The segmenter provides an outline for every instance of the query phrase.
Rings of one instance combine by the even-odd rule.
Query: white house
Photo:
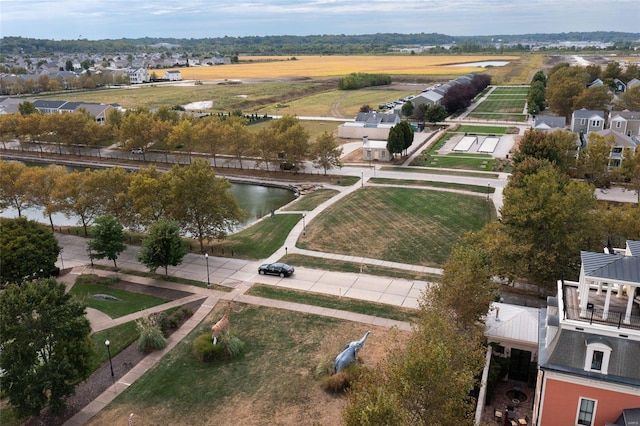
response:
[[[180,81],[182,80],[181,76],[181,72],[178,70],[168,70],[170,71],[165,71],[163,78],[166,80],[173,81]]]
[[[127,70],[127,75],[129,78],[130,84],[139,84],[150,81],[150,75],[148,70],[144,68],[135,68]]]

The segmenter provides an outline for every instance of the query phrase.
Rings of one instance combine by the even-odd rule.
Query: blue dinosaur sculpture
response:
[[[336,373],[340,371],[355,361],[358,351],[361,349],[371,331],[367,331],[363,337],[359,340],[351,342],[346,345],[341,353],[335,358],[334,367]]]

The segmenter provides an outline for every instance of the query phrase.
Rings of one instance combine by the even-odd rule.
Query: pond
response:
[[[474,62],[462,63],[447,65],[449,67],[481,67],[485,68],[490,66],[495,67],[505,66],[511,62],[507,61],[493,60],[495,61],[484,61]]]

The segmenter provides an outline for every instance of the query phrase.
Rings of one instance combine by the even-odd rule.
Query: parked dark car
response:
[[[274,263],[272,264],[264,264],[259,267],[259,274],[264,275],[264,274],[275,275],[279,275],[280,277],[291,276],[294,272],[294,267],[284,263]]]

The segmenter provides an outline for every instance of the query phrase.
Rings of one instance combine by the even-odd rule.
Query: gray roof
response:
[[[610,128],[609,129],[599,130],[601,131],[592,132],[604,137],[613,136],[614,140],[615,146],[620,147],[636,148],[637,144],[631,137],[624,134],[616,131]]]
[[[630,251],[632,256],[640,256],[640,241],[628,240],[627,241],[627,247],[628,247]]]
[[[604,112],[602,111],[588,110],[583,108],[583,109],[573,111],[573,117],[576,118],[592,118],[593,116],[597,116],[603,119],[604,119]]]
[[[612,119],[618,116],[627,120],[640,120],[640,112],[636,111],[633,111],[625,110],[623,111],[612,111],[610,112],[610,116]]]
[[[546,129],[564,129],[566,126],[566,118],[563,116],[554,116],[542,115],[540,116],[536,116],[534,128]]]
[[[629,89],[639,84],[640,84],[640,80],[635,78],[631,80],[627,83],[627,88]]]
[[[415,97],[418,98],[424,98],[432,102],[436,102],[440,101],[443,97],[443,95],[434,91],[428,91],[420,94]]]
[[[595,253],[582,251],[581,254],[583,268],[585,275],[590,277],[620,281],[640,283],[640,257],[636,256],[624,256],[601,253]]]
[[[604,338],[612,349],[607,375],[592,371],[585,371],[584,367],[587,348],[585,342],[594,338],[603,338],[600,336],[575,330],[561,329],[555,337],[553,347],[550,346],[544,358],[540,357],[540,367],[582,376],[591,377],[599,380],[635,386],[640,386],[640,364],[637,359],[640,353],[640,342],[622,338],[608,336]],[[544,315],[540,320],[544,323]]]
[[[398,116],[397,114],[385,114],[374,112],[364,113],[366,112],[359,112],[355,120],[357,122],[362,122],[370,124],[391,123],[396,123]]]
[[[33,103],[36,108],[57,109],[63,106],[67,101],[47,100],[35,100]]]
[[[621,416],[616,420],[615,425],[620,426],[635,426],[640,425],[640,407],[636,408],[630,409],[624,409]]]

